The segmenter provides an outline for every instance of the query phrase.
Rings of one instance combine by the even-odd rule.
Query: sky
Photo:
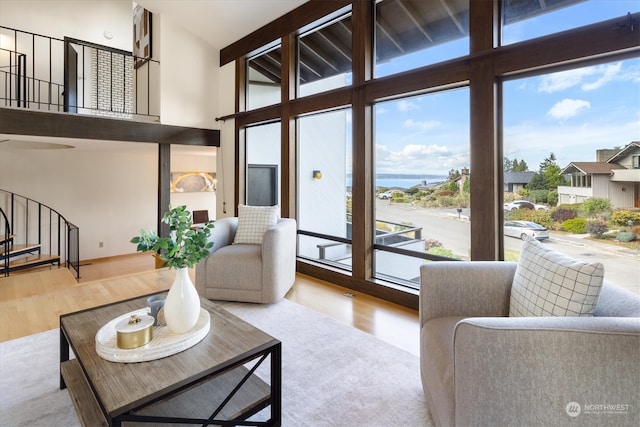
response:
[[[636,58],[561,72],[504,82],[504,155],[511,159],[525,160],[530,170],[538,170],[540,163],[553,152],[561,168],[573,161],[596,161],[596,149],[622,147],[633,141],[640,141],[640,59]],[[449,170],[469,167],[469,90],[465,88],[376,104],[376,173],[433,174],[447,174]],[[506,44],[640,11],[640,0],[590,0],[505,27],[503,35]],[[462,39],[376,66],[376,77],[468,54],[468,39]]]

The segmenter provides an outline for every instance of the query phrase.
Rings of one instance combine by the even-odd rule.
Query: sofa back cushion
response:
[[[558,252],[546,248],[543,244],[531,238],[524,241],[513,281],[510,300],[510,316],[592,316],[599,297],[602,286],[604,274],[604,267],[600,262],[590,263],[576,260]]]

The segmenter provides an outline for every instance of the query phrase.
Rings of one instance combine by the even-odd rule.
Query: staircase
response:
[[[15,271],[49,264],[60,264],[61,257],[57,255],[47,255],[41,254],[41,244],[14,244],[15,235],[11,234],[6,238],[0,239],[0,262],[3,262],[0,266],[0,275],[8,276],[11,271]]]
[[[47,265],[56,265],[60,267],[64,261],[67,268],[76,270],[76,278],[79,278],[79,230],[76,226],[69,222],[56,211],[43,204],[22,196],[0,189],[0,276],[9,276],[11,272]]]

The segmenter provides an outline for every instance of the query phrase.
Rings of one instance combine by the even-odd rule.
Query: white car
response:
[[[549,207],[544,205],[536,204],[532,202],[524,200],[518,200],[511,202],[504,204],[504,210],[511,211],[517,209],[526,209],[545,210],[549,210]]]
[[[507,236],[518,238],[525,240],[528,235],[538,240],[544,240],[549,239],[549,232],[544,226],[530,221],[508,221],[504,223],[504,235]]]
[[[381,193],[377,195],[378,198],[383,200],[390,199],[392,195],[393,191],[394,190],[388,190],[386,191]]]

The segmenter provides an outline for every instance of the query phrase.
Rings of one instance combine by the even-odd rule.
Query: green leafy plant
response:
[[[168,237],[160,237],[154,230],[141,230],[140,235],[132,238],[130,242],[138,245],[136,251],[144,252],[149,251],[155,251],[164,262],[164,266],[174,269],[186,267],[190,268],[209,255],[209,249],[214,246],[208,239],[214,226],[213,220],[196,229],[192,228],[191,214],[184,205],[174,208],[169,207],[169,211],[163,215],[162,222],[169,225],[170,233]]]
[[[563,222],[561,228],[565,231],[576,234],[582,234],[586,232],[586,227],[587,221],[583,218],[577,217],[575,218],[569,219]]]

